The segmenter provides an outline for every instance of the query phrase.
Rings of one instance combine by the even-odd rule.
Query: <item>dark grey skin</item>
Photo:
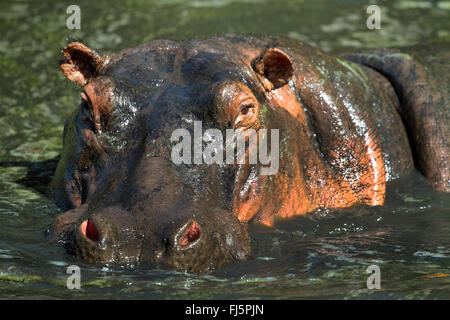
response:
[[[222,37],[184,42],[159,40],[109,56],[101,56],[81,43],[72,43],[64,49],[61,67],[66,77],[83,88],[81,105],[65,124],[63,152],[52,184],[52,197],[66,212],[56,218],[50,230],[51,234],[64,243],[68,251],[89,262],[116,262],[137,265],[143,262],[159,263],[194,272],[212,272],[223,265],[248,258],[251,252],[247,223],[261,223],[270,227],[279,219],[306,214],[321,207],[342,208],[357,204],[380,205],[384,203],[386,183],[406,175],[416,166],[437,190],[449,192],[449,116],[448,45],[426,49],[382,50],[339,57],[333,57],[303,43],[279,38],[259,38],[228,35]],[[192,129],[191,121],[202,121],[203,129],[218,128],[223,132],[228,128],[280,129],[280,161],[278,173],[271,176],[261,176],[261,164],[206,165],[176,165],[171,160],[171,133],[178,128]]]

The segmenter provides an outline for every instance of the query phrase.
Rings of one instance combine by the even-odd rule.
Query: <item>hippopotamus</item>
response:
[[[247,259],[251,256],[250,224],[261,224],[270,228],[279,220],[310,213],[323,208],[336,209],[358,205],[383,206],[386,196],[386,186],[392,181],[408,175],[415,167],[438,192],[450,192],[449,157],[449,45],[424,45],[405,48],[377,49],[348,54],[330,55],[306,43],[277,37],[226,34],[206,39],[185,41],[157,40],[115,54],[101,55],[81,42],[72,42],[62,49],[60,67],[66,78],[81,87],[81,102],[65,123],[62,152],[51,186],[51,196],[65,212],[57,216],[48,232],[64,245],[68,252],[90,263],[120,263],[133,266],[149,263],[192,272],[210,273],[225,265]],[[225,150],[236,152],[235,140],[214,138],[210,133],[224,137],[230,129],[235,137],[250,132],[244,139],[243,158],[228,162],[202,161],[203,151],[215,140],[214,156]],[[268,174],[268,161],[247,162],[250,152],[265,146],[252,143],[256,139],[276,147],[266,151],[275,165]],[[179,152],[181,141],[190,142],[188,135],[174,136],[174,132],[181,129],[201,139],[191,148],[181,150],[184,161],[173,161],[174,150]],[[201,161],[187,161],[196,157]]]

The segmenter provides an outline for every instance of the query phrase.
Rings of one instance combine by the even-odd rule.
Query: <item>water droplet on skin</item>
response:
[[[233,243],[233,239],[231,234],[227,234],[226,241],[226,242],[229,247],[233,246],[234,242]]]

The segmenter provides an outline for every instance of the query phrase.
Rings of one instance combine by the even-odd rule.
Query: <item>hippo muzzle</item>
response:
[[[52,235],[63,241],[67,250],[76,256],[90,263],[118,263],[136,267],[142,263],[172,266],[182,270],[204,273],[213,272],[218,266],[247,258],[250,253],[250,242],[246,227],[231,213],[219,210],[212,210],[210,215],[206,220],[195,214],[183,221],[173,221],[166,226],[158,229],[162,230],[162,234],[148,233],[140,234],[138,230],[144,230],[131,224],[124,224],[120,218],[122,209],[115,207],[105,209],[101,214],[90,215],[84,212],[77,214],[67,212],[76,220],[70,222],[62,215],[56,219],[51,228]]]

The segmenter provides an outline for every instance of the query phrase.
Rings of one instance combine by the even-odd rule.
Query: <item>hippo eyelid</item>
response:
[[[255,104],[254,99],[250,97],[247,98],[239,103],[239,108],[240,110],[244,108],[249,106],[253,106],[254,108]]]

